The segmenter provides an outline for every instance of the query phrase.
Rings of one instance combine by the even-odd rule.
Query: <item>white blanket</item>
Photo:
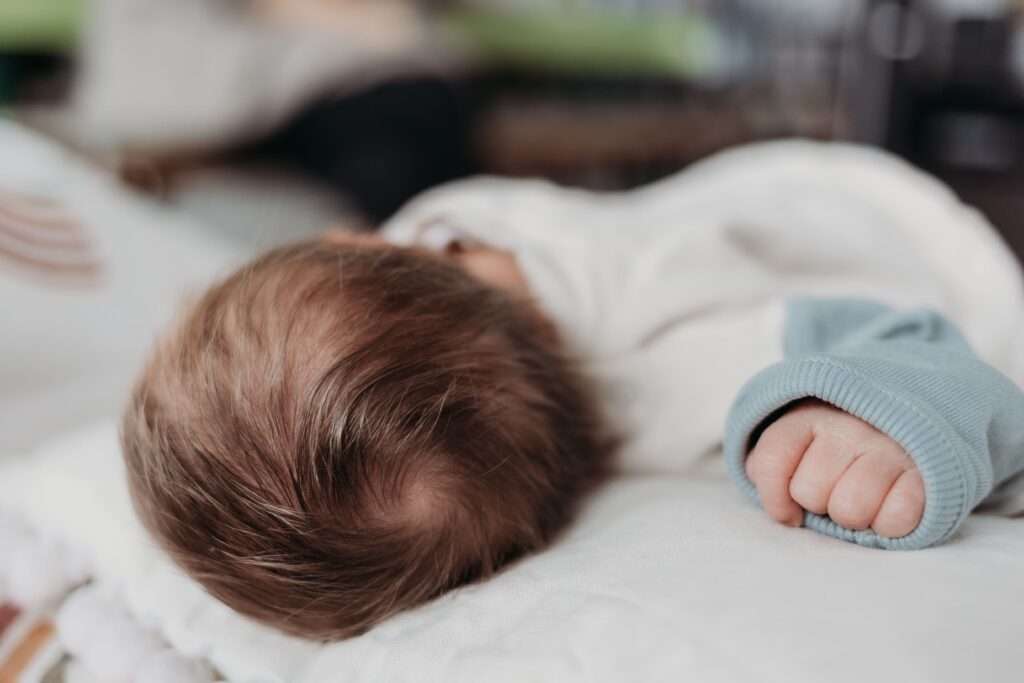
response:
[[[866,680],[921,681],[1006,680],[1012,672],[1024,670],[1024,652],[1019,646],[1019,607],[1024,601],[1024,520],[974,515],[949,545],[913,553],[875,551],[774,524],[721,479],[621,478],[600,492],[587,506],[580,520],[549,550],[519,562],[490,581],[457,590],[417,610],[394,617],[360,638],[324,645],[290,639],[235,615],[182,576],[147,542],[129,507],[112,423],[53,443],[32,457],[0,467],[0,508],[84,551],[86,564],[109,588],[123,596],[143,623],[154,624],[181,653],[208,657],[228,679],[315,683],[334,681],[862,681]]]

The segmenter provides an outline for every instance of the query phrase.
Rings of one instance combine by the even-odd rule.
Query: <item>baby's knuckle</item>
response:
[[[895,519],[902,521],[909,521],[915,519],[919,516],[924,504],[924,499],[923,492],[915,488],[908,488],[894,491],[889,494],[886,504],[887,512]]]
[[[819,506],[823,500],[827,500],[828,494],[827,487],[809,477],[795,477],[790,481],[789,492],[794,501],[806,508]]]
[[[828,503],[828,515],[836,522],[843,526],[852,527],[864,527],[869,520],[870,511],[864,497],[855,492],[840,492],[831,496]]]
[[[923,501],[923,492],[919,489],[915,487],[907,487],[891,492],[890,497],[890,502],[894,510],[911,510],[920,505]]]

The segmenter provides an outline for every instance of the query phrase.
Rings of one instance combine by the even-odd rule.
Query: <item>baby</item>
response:
[[[207,291],[159,344],[124,417],[123,440],[131,492],[143,522],[175,560],[214,595],[240,612],[297,635],[322,639],[348,636],[546,544],[567,524],[578,501],[609,470],[690,473],[726,467],[733,480],[776,520],[876,548],[919,548],[945,541],[980,502],[997,503],[1016,490],[1024,464],[1024,393],[1003,374],[1023,371],[1024,307],[1019,269],[986,224],[935,183],[885,156],[845,147],[785,142],[724,154],[665,182],[625,195],[594,195],[533,182],[484,179],[442,188],[414,201],[377,236],[337,234],[271,251]],[[987,363],[977,357],[949,319],[956,320]]]

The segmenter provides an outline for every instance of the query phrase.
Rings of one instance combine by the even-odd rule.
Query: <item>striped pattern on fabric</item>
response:
[[[58,683],[64,679],[63,672],[69,657],[57,641],[55,623],[45,614],[21,609],[10,603],[0,603],[0,683]]]
[[[101,266],[84,227],[67,207],[53,198],[19,192],[0,186],[0,269],[56,285],[78,287],[94,286],[100,282]]]
[[[183,655],[172,648],[161,638],[131,616],[120,601],[90,583],[76,588],[56,601],[48,601],[46,608],[25,608],[0,596],[0,683],[104,683],[143,680],[153,683],[211,683],[222,680],[208,661]]]

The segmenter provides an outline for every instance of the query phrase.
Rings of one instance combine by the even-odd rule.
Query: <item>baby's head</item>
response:
[[[503,563],[540,546],[566,523],[578,498],[598,477],[603,463],[596,419],[587,395],[546,323],[525,299],[484,283],[442,256],[415,249],[354,243],[305,242],[270,252],[211,288],[160,343],[133,395],[122,428],[130,489],[143,522],[175,560],[213,595],[244,614],[302,636],[326,639],[356,634],[390,614],[423,601],[465,581],[490,574]]]

